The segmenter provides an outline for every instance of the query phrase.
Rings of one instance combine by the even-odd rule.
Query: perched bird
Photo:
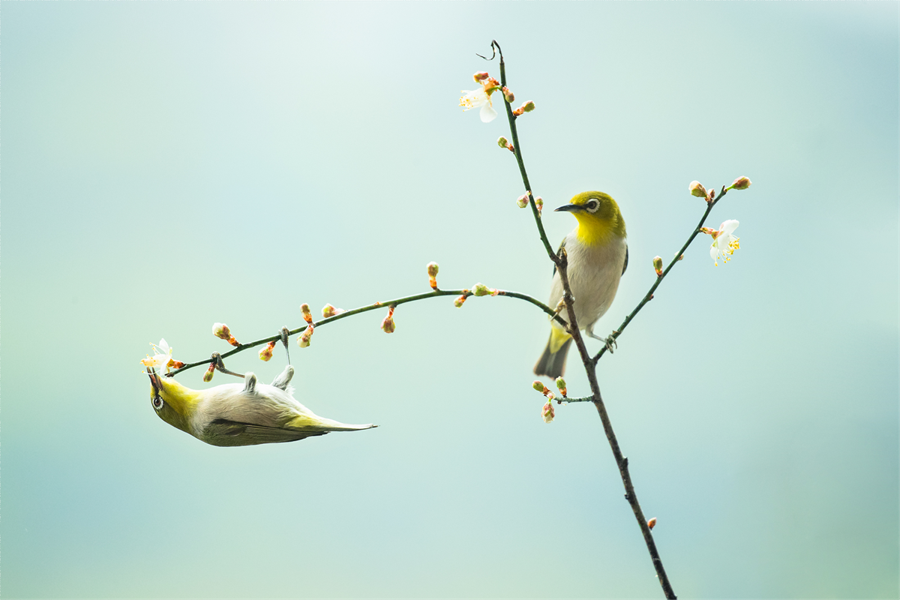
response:
[[[352,431],[373,428],[377,425],[348,425],[316,415],[293,398],[293,388],[288,385],[295,371],[289,364],[283,372],[271,385],[259,384],[254,373],[246,373],[244,383],[224,384],[205,390],[191,390],[171,378],[161,376],[153,369],[147,369],[152,384],[151,403],[159,417],[171,425],[209,444],[217,446],[238,446],[295,441],[336,431]]]
[[[567,274],[574,299],[575,317],[579,328],[584,330],[589,337],[602,340],[611,345],[612,339],[599,337],[593,334],[594,325],[608,310],[616,294],[621,275],[625,272],[628,260],[625,223],[615,200],[605,193],[590,190],[574,196],[569,204],[560,207],[555,210],[571,212],[578,221],[578,226],[563,239],[561,248],[565,248],[568,258]],[[534,374],[555,378],[562,375],[565,369],[566,356],[572,339],[562,326],[553,320],[549,342],[534,368]],[[557,307],[563,296],[563,285],[559,274],[555,268],[549,303],[549,307]],[[569,312],[563,311],[564,320]]]

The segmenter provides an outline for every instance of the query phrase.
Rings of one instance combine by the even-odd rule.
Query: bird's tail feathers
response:
[[[552,332],[543,353],[535,365],[534,370],[534,374],[540,376],[546,376],[554,379],[564,374],[567,355],[572,340],[571,336],[559,345],[556,351],[553,351],[554,341],[554,336]]]

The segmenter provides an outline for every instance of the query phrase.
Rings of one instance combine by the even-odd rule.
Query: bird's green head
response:
[[[587,191],[573,197],[569,204],[560,207],[555,210],[570,212],[575,216],[579,223],[577,230],[578,239],[587,246],[609,243],[614,238],[626,238],[626,231],[625,224],[616,201],[606,193],[595,191]]]
[[[199,392],[189,389],[171,378],[163,376],[150,369],[148,374],[151,382],[151,404],[160,418],[171,425],[190,434],[189,423],[190,419],[194,412],[199,398]]]

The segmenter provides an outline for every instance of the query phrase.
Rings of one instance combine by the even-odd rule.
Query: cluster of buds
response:
[[[336,308],[330,304],[326,304],[322,310],[323,317],[326,318],[332,317],[340,314],[346,312],[345,310],[340,308]]]
[[[305,303],[300,307],[303,318],[308,324],[312,324],[313,322],[312,316],[309,305]]]
[[[395,307],[391,306],[388,314],[384,319],[381,325],[381,329],[386,333],[393,333],[395,330],[395,323],[393,317]]]
[[[211,381],[213,378],[216,366],[214,361],[209,366],[203,377],[203,381],[207,383]]]
[[[481,283],[477,283],[473,286],[472,291],[473,295],[480,297],[489,295],[494,296],[498,295],[499,290],[489,288]]]
[[[709,204],[715,197],[715,190],[713,189],[708,190],[698,181],[692,181],[688,188],[692,196],[704,198]]]
[[[465,302],[468,297],[470,293],[468,290],[463,290],[463,294],[458,297],[454,300],[454,306],[457,308],[461,308]]]
[[[438,290],[437,284],[436,277],[439,271],[439,265],[435,262],[431,262],[427,264],[427,271],[429,278],[429,284],[432,290]]]
[[[500,136],[497,141],[498,147],[505,148],[512,152],[515,152],[514,146],[504,137]]]
[[[259,353],[259,358],[264,361],[269,361],[273,356],[273,352],[277,341],[270,341]]]
[[[314,327],[311,322],[298,339],[298,347],[303,348],[309,347],[311,338],[314,332]]]
[[[213,334],[217,337],[227,341],[231,345],[236,347],[240,345],[239,343],[231,333],[227,325],[223,323],[215,323],[212,328]]]
[[[567,389],[565,380],[561,376],[556,378],[555,382],[558,390],[563,398],[567,398]]]
[[[535,105],[533,101],[527,101],[518,108],[513,111],[513,115],[516,117],[520,116],[524,113],[530,112],[535,109]]]
[[[659,256],[653,257],[653,266],[656,273],[658,277],[661,277],[663,273],[662,269],[663,267],[663,259]]]

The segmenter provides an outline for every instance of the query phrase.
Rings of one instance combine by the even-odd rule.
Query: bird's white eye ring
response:
[[[599,202],[597,200],[593,199],[588,202],[587,202],[585,206],[588,211],[592,213],[594,213],[598,210],[599,206]]]
[[[164,405],[164,402],[160,395],[156,394],[151,401],[151,402],[156,411],[158,411],[162,409]]]

